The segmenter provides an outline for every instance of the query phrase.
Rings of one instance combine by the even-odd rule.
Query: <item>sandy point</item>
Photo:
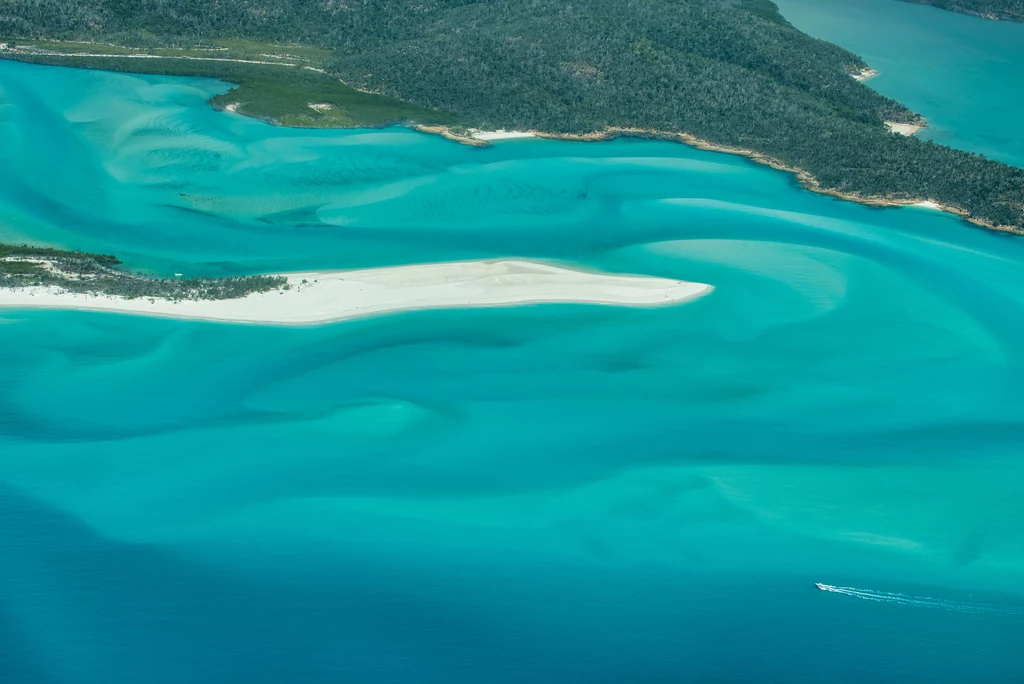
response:
[[[272,291],[224,300],[170,300],[73,293],[46,286],[0,289],[0,309],[60,309],[97,311],[189,319],[275,325],[316,325],[365,316],[426,309],[490,307],[546,303],[572,303],[648,307],[676,304],[708,294],[714,288],[705,284],[656,277],[587,272],[543,263],[512,259],[492,261],[447,262],[346,271],[287,273],[287,286]]]

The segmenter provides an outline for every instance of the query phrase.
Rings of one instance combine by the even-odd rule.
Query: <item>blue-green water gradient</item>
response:
[[[870,87],[907,105],[928,120],[928,128],[918,133],[918,137],[955,148],[976,152],[998,161],[1024,167],[1024,136],[1021,132],[1024,108],[1024,23],[990,20],[899,0],[774,0],[787,20],[803,32],[839,45],[861,56],[881,74],[867,81]]]
[[[512,256],[711,283],[716,291],[695,303],[652,309],[560,305],[410,313],[313,328],[242,326],[75,312],[5,311],[0,326],[0,680],[33,683],[573,682],[1016,682],[1024,675],[1024,463],[1024,353],[1024,243],[925,209],[874,209],[806,193],[788,176],[737,158],[656,142],[577,143],[511,139],[481,151],[403,129],[339,132],[289,131],[209,109],[204,99],[227,87],[217,82],[55,69],[0,62],[0,240],[23,238],[121,255],[134,267],[169,272],[226,274]],[[824,593],[814,581],[855,589]]]

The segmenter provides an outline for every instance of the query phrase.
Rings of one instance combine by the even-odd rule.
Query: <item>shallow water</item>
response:
[[[1024,136],[1021,132],[1024,108],[1024,23],[988,20],[898,0],[774,0],[788,21],[802,31],[846,48],[862,57],[881,74],[867,82],[874,89],[901,102],[926,117],[930,126],[917,136],[944,145],[975,152],[1009,164],[1024,167]]]
[[[23,237],[122,255],[136,268],[215,274],[376,265],[489,256],[526,256],[614,271],[670,276],[714,284],[712,296],[661,310],[563,305],[412,313],[302,329],[224,325],[69,312],[4,312],[0,328],[0,674],[19,682],[680,682],[1011,682],[1024,677],[1024,466],[1021,462],[1024,365],[1024,244],[924,209],[873,209],[803,192],[787,176],[737,158],[656,142],[576,143],[511,139],[481,151],[401,129],[345,132],[288,131],[208,109],[203,100],[226,86],[213,82],[55,69],[0,62],[0,204],[4,239]],[[817,581],[855,593],[817,591]]]

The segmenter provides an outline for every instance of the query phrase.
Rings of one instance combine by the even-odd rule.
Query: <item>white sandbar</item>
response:
[[[441,263],[345,271],[287,274],[289,288],[229,300],[173,301],[158,299],[126,299],[114,296],[68,293],[52,287],[0,289],[0,309],[63,309],[113,312],[216,321],[284,325],[306,325],[326,323],[364,316],[422,309],[505,306],[533,303],[580,303],[633,306],[654,306],[678,303],[709,293],[713,288],[704,284],[646,276],[629,276],[582,272],[540,263],[516,260]]]

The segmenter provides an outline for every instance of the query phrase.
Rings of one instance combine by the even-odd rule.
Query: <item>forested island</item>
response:
[[[240,298],[250,294],[286,287],[287,279],[282,276],[244,276],[217,278],[154,277],[143,273],[133,273],[121,268],[122,262],[114,256],[23,245],[0,244],[0,288],[49,287],[69,292],[120,297],[126,299],[147,298],[177,301],[190,300],[218,300]]]
[[[218,76],[241,86],[215,99],[214,105],[286,125],[321,126],[374,126],[389,123],[439,124],[456,133],[466,128],[529,130],[560,135],[621,134],[671,138],[728,149],[798,173],[807,187],[849,198],[880,203],[932,200],[984,225],[1024,231],[1024,170],[890,131],[889,125],[923,123],[918,115],[853,78],[869,69],[862,59],[832,44],[809,37],[790,25],[770,0],[544,0],[383,0],[371,3],[268,0],[155,0],[141,4],[115,0],[6,0],[0,20],[8,57],[46,63],[167,74]]]
[[[982,17],[992,19],[1024,21],[1024,0],[903,0],[918,4],[928,4],[944,9]]]

